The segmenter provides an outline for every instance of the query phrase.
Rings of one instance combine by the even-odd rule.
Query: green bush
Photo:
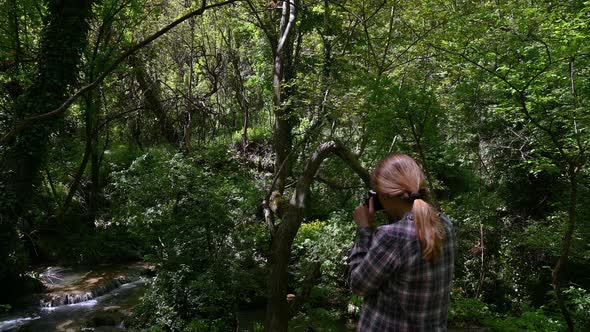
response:
[[[570,286],[570,287],[562,289],[562,295],[565,306],[567,307],[574,323],[574,327],[575,331],[590,331],[590,295],[587,290],[579,287]],[[549,298],[548,303],[543,306],[545,312],[562,319],[562,312],[556,300],[555,293],[553,290],[548,292]]]
[[[329,310],[322,308],[315,308],[308,310],[305,314],[300,314],[291,320],[289,329],[294,332],[305,331],[309,331],[336,332],[343,331],[343,324],[340,320],[340,313],[336,310]]]
[[[460,298],[458,299],[452,299],[449,310],[448,319],[450,325],[459,327],[464,326],[481,324],[483,321],[492,317],[492,311],[488,305],[474,298]]]
[[[265,143],[269,142],[272,136],[272,132],[270,128],[265,126],[258,126],[260,127],[249,128],[247,129],[248,139],[249,141],[253,141],[259,143]],[[232,143],[237,143],[241,142],[242,135],[244,130],[238,130],[233,133],[232,138]]]
[[[309,266],[313,263],[321,263],[322,284],[334,286],[342,285],[343,281],[347,279],[348,266],[346,260],[348,251],[352,246],[355,233],[355,224],[349,220],[347,212],[339,211],[332,214],[328,221],[315,221],[302,224],[296,237],[293,244],[293,256],[296,261],[295,268],[300,280],[305,277],[305,273],[309,272]]]
[[[517,316],[511,315],[500,315],[496,312],[487,304],[477,299],[471,298],[460,298],[458,299],[452,299],[449,311],[449,325],[456,327],[482,326],[491,328],[495,331],[509,332],[524,331],[533,331],[550,332],[563,330],[563,324],[558,320],[546,315],[542,309],[536,309],[524,306],[521,314]]]
[[[233,304],[236,300],[232,291],[236,286],[236,281],[232,275],[232,268],[220,262],[219,266],[212,263],[206,270],[193,269],[188,265],[181,266],[172,271],[164,270],[158,271],[157,275],[147,291],[140,305],[135,312],[140,326],[146,327],[151,326],[173,331],[209,331],[214,330],[225,331],[234,329]]]
[[[144,257],[158,266],[157,273],[136,312],[136,326],[143,328],[152,327],[175,331],[224,331],[233,329],[235,306],[244,293],[257,293],[246,289],[242,283],[244,273],[240,267],[247,259],[244,244],[236,240],[237,225],[244,226],[255,210],[259,193],[249,180],[226,155],[226,149],[215,146],[188,156],[157,150],[152,150],[136,159],[129,168],[115,174],[109,193],[113,202],[113,224],[126,226],[141,242],[146,251]],[[260,242],[260,235],[255,230],[247,244]],[[258,288],[257,282],[253,281],[245,287]]]
[[[563,324],[557,320],[546,316],[542,309],[529,309],[525,310],[519,317],[510,316],[503,318],[490,318],[485,321],[485,325],[492,328],[494,331],[505,332],[532,331],[541,332],[551,332],[564,330]]]
[[[590,295],[587,290],[577,287],[570,286],[569,288],[564,290],[563,292],[566,296],[566,300],[571,311],[577,330],[582,331],[590,331]]]
[[[345,316],[349,295],[346,283],[348,271],[348,266],[346,260],[348,250],[352,247],[355,230],[355,225],[350,220],[348,212],[339,211],[330,215],[329,219],[324,221],[317,220],[302,224],[293,243],[293,255],[292,274],[295,280],[295,286],[299,285],[312,271],[315,266],[320,265],[321,278],[317,280],[308,297],[302,311],[293,321],[291,325],[293,331],[304,331],[310,328],[317,331],[342,331],[343,325],[341,318]],[[297,288],[294,293],[298,294],[301,289]]]

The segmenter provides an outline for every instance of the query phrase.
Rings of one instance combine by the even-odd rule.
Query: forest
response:
[[[371,188],[370,176],[378,161],[393,153],[409,154],[422,165],[434,204],[452,220],[458,237],[448,317],[449,331],[590,331],[590,1],[510,0],[278,0],[0,0],[0,331],[355,331],[364,300],[349,290],[347,256],[357,233],[352,213]]]

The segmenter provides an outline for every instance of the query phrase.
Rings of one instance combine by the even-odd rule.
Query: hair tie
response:
[[[412,203],[417,199],[422,199],[422,195],[420,193],[416,192],[412,193],[409,196],[410,203]]]

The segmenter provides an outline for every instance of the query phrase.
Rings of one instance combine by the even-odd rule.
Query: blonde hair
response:
[[[427,260],[434,261],[440,257],[442,249],[442,243],[445,238],[445,232],[436,209],[428,202],[425,177],[421,168],[414,159],[407,155],[403,154],[392,154],[379,162],[372,176],[372,180],[375,190],[387,195],[397,196],[404,201],[412,205],[411,210],[415,224],[417,237],[420,243],[423,258]]]

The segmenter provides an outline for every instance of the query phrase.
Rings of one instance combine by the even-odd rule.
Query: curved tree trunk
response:
[[[286,297],[288,285],[287,273],[292,244],[303,219],[307,193],[322,162],[331,154],[335,154],[339,157],[360,176],[366,185],[370,187],[370,175],[359,163],[355,155],[339,142],[331,141],[319,145],[315,152],[309,158],[303,173],[297,183],[295,191],[289,202],[288,208],[274,234],[271,247],[270,270],[268,282],[268,297],[266,323],[266,330],[274,332],[287,331],[290,312]]]

